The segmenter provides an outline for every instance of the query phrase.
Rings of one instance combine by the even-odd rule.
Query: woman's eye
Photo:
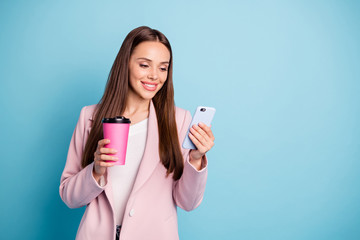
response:
[[[163,71],[167,71],[167,68],[160,68],[162,72]]]
[[[145,68],[148,67],[148,65],[142,64],[140,64],[140,68],[141,67]]]

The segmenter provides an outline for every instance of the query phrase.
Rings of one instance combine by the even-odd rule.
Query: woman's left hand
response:
[[[201,167],[201,160],[205,153],[209,151],[214,145],[214,141],[215,139],[210,127],[202,123],[197,124],[199,125],[193,125],[190,129],[189,137],[197,148],[196,150],[192,149],[191,151],[190,149],[190,163],[194,166],[199,170]]]

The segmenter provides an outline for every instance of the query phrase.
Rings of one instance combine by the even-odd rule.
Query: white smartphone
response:
[[[190,128],[195,124],[197,125],[200,122],[204,123],[205,125],[210,126],[213,118],[215,114],[216,110],[215,108],[202,106],[198,106],[196,110],[190,125],[188,128],[188,130],[182,145],[183,148],[188,149],[197,149],[196,147],[191,140],[188,135],[189,135]]]

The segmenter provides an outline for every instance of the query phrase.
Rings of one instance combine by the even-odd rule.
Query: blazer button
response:
[[[134,208],[133,210],[132,208],[129,213],[129,216],[132,217],[134,216],[135,212]]]

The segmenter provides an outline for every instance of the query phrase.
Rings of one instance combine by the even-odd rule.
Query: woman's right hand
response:
[[[104,145],[109,144],[111,140],[107,139],[103,139],[98,142],[98,145],[95,153],[94,154],[94,162],[93,175],[96,181],[99,182],[100,178],[105,174],[107,167],[111,167],[115,165],[114,162],[118,160],[118,158],[117,157],[106,155],[109,154],[115,154],[117,151],[115,149],[109,148],[105,148]],[[111,161],[115,161],[113,162],[105,162],[109,160]]]

